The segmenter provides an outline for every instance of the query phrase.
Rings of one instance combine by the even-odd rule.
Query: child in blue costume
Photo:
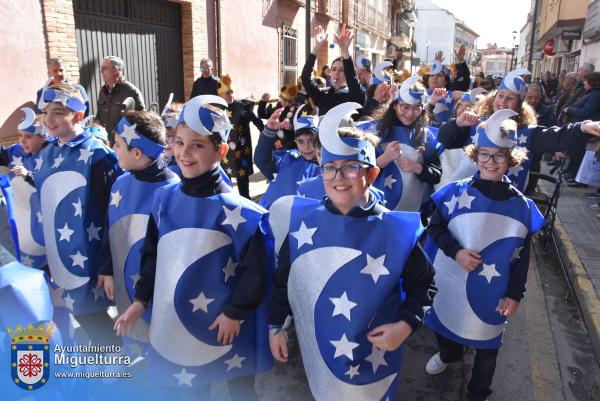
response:
[[[178,176],[169,169],[161,160],[165,145],[165,127],[159,116],[153,113],[141,111],[139,112],[127,112],[115,128],[114,145],[120,167],[127,171],[116,180],[110,192],[115,201],[111,203],[108,213],[108,230],[104,234],[103,248],[105,261],[99,272],[98,287],[104,288],[107,297],[116,302],[119,313],[124,313],[133,301],[135,284],[140,275],[140,266],[141,250],[144,240],[151,211],[153,195],[160,188],[180,181]],[[124,340],[127,352],[135,357],[142,354],[148,343],[150,311],[147,311]]]
[[[49,268],[53,280],[62,292],[62,297],[94,344],[120,344],[112,329],[113,323],[106,310],[108,302],[101,289],[96,287],[98,269],[103,263],[100,253],[101,237],[106,230],[107,212],[110,200],[110,189],[120,172],[114,153],[88,131],[81,128],[85,106],[79,90],[70,84],[63,83],[44,89],[38,107],[43,110],[43,123],[53,141],[40,152],[39,157],[41,166],[34,179],[41,201],[44,237]]]
[[[219,96],[203,95],[191,99],[182,110],[173,149],[175,157],[181,169],[181,182],[162,187],[155,192],[141,258],[140,278],[135,287],[135,300],[115,324],[117,334],[128,334],[152,301],[152,318],[150,326],[150,348],[148,356],[151,377],[164,391],[177,392],[178,397],[207,399],[210,392],[210,383],[227,378],[232,399],[256,400],[253,374],[270,369],[272,362],[267,344],[266,311],[261,304],[266,294],[272,250],[272,242],[266,220],[267,212],[259,206],[233,192],[231,188],[223,183],[219,173],[219,163],[229,150],[226,141],[231,126],[224,109],[228,106]]]
[[[386,207],[391,210],[414,211],[424,210],[423,206],[428,200],[428,194],[432,191],[431,187],[439,182],[441,175],[441,167],[439,157],[440,150],[437,144],[433,130],[429,126],[427,114],[423,107],[423,88],[418,83],[420,77],[414,76],[405,80],[397,91],[394,101],[388,107],[379,117],[379,121],[373,122],[382,141],[377,162],[382,171],[374,185],[385,193]]]
[[[18,125],[19,137],[19,143],[0,148],[0,166],[6,166],[10,167],[9,175],[13,201],[15,219],[17,228],[18,248],[18,257],[23,264],[37,268],[43,268],[46,264],[46,259],[43,236],[42,223],[42,217],[39,199],[33,180],[34,176],[41,167],[40,151],[47,145],[44,129],[39,123],[33,110],[29,108],[21,108],[26,118]]]
[[[274,293],[269,305],[269,339],[272,353],[276,360],[285,363],[288,358],[286,329],[289,315],[293,315],[304,366],[313,397],[319,401],[332,400],[358,401],[396,399],[402,355],[402,342],[421,325],[424,307],[432,303],[428,295],[434,274],[417,242],[423,231],[418,212],[391,212],[375,202],[367,189],[374,181],[379,171],[376,165],[375,150],[376,137],[355,128],[339,128],[339,121],[361,106],[355,103],[345,103],[332,108],[324,117],[319,129],[322,148],[321,173],[328,196],[322,201],[297,197],[293,207],[289,232],[280,251],[278,267],[274,276]],[[406,298],[402,302],[401,290],[406,291]]]
[[[279,116],[283,110],[276,110],[269,119],[265,128],[261,134],[255,152],[254,162],[261,171],[270,182],[268,188],[258,204],[268,209],[277,199],[287,195],[297,195],[298,186],[308,179],[317,176],[319,171],[316,156],[316,149],[315,142],[318,130],[318,116],[302,115],[303,105],[297,109],[293,122],[295,142],[298,149],[278,151],[273,152],[277,132],[280,128]]]
[[[489,396],[497,357],[506,323],[506,318],[514,315],[524,294],[529,262],[531,236],[543,226],[544,219],[534,203],[515,188],[504,174],[509,168],[522,162],[526,156],[526,149],[516,147],[516,122],[507,119],[517,114],[510,110],[502,110],[495,113],[477,129],[477,142],[467,148],[467,156],[477,163],[478,171],[473,177],[449,184],[432,195],[436,208],[427,231],[426,248],[436,270],[436,284],[438,290],[424,323],[436,332],[440,351],[429,360],[425,370],[430,374],[441,374],[449,363],[462,360],[465,345],[475,347],[476,353],[471,379],[467,387],[468,401],[484,401]]]

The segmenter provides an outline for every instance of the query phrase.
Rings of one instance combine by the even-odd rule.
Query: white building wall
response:
[[[416,6],[418,22],[415,26],[415,40],[417,44],[417,55],[420,59],[422,64],[426,62],[430,64],[433,60],[437,51],[442,50],[445,58],[444,64],[448,64],[452,62],[455,37],[455,25],[458,21],[452,14],[436,5],[429,0],[416,0]],[[428,52],[426,44],[429,40]]]

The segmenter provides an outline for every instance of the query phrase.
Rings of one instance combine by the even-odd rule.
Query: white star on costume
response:
[[[135,139],[139,139],[140,137],[141,136],[137,135],[135,131],[137,124],[132,124],[134,125],[129,126],[125,124],[123,130],[124,131],[120,134],[127,143],[129,145],[131,145],[131,141]]]
[[[351,313],[350,313],[353,308],[357,306],[357,303],[353,302],[348,299],[346,291],[344,291],[342,295],[338,298],[331,297],[330,300],[334,306],[334,310],[332,314],[332,317],[339,315],[343,315],[351,322]]]
[[[95,239],[100,240],[99,231],[103,228],[101,227],[96,227],[92,221],[90,225],[86,230],[88,234],[88,241],[90,242]]]
[[[358,365],[354,366],[350,365],[349,369],[346,373],[345,371],[345,375],[348,375],[350,378],[351,379],[355,376],[359,375],[359,372],[358,372],[360,365]]]
[[[360,345],[354,342],[348,341],[348,340],[345,334],[343,334],[340,340],[336,341],[329,341],[335,348],[335,353],[334,358],[344,355],[353,361],[353,349],[358,347]]]
[[[516,259],[520,259],[520,254],[524,247],[517,247],[513,252],[510,260],[511,262]]]
[[[38,211],[36,214],[38,223],[42,223],[42,216],[41,211]]]
[[[289,234],[294,237],[298,242],[297,249],[299,249],[305,244],[313,245],[312,237],[315,233],[317,231],[317,227],[312,228],[308,228],[302,220],[299,230]]]
[[[184,384],[190,387],[192,387],[192,383],[191,382],[196,376],[196,374],[188,373],[184,367],[179,373],[173,374],[173,375],[178,381],[178,385],[184,385]]]
[[[304,175],[303,175],[300,181],[296,181],[296,183],[298,186],[302,184],[307,181],[309,177],[308,177]]]
[[[94,294],[95,301],[96,300],[98,300],[98,298],[103,297],[105,297],[104,291],[102,288],[94,287],[92,290],[92,291]]]
[[[57,288],[52,290],[51,291],[51,296],[52,304],[57,307],[67,307],[66,302],[65,304],[65,299],[61,298],[64,292],[64,288]]]
[[[15,167],[19,166],[23,166],[22,159],[22,157],[13,156],[12,159],[11,164]]]
[[[242,217],[241,212],[241,207],[239,206],[232,210],[228,209],[225,205],[223,208],[225,215],[225,220],[220,225],[232,225],[233,230],[237,231],[238,226],[242,223],[246,222],[246,219]]]
[[[39,158],[35,159],[35,165],[34,170],[40,170],[42,166],[44,159],[40,156]]]
[[[483,269],[479,274],[480,276],[484,276],[488,282],[490,284],[493,277],[499,277],[502,275],[501,274],[497,272],[495,264],[488,265],[488,264],[483,263]]]
[[[81,148],[83,149],[79,149],[80,153],[80,155],[77,161],[83,161],[84,163],[88,163],[89,159],[93,154],[94,153],[92,150],[85,148]]]
[[[236,268],[238,264],[239,263],[233,262],[231,256],[228,261],[226,266],[222,269],[225,275],[225,277],[224,281],[227,282],[227,280],[231,277],[235,277],[236,275]]]
[[[74,213],[74,217],[79,216],[81,217],[82,215],[82,210],[81,199],[78,199],[77,203],[72,203],[73,206],[75,210]]]
[[[373,345],[372,348],[372,353],[364,359],[367,361],[371,363],[373,368],[373,373],[376,373],[377,369],[382,365],[385,366],[389,366],[388,365],[384,358],[386,351],[378,349],[377,347]]]
[[[59,157],[55,158],[53,163],[52,168],[58,168],[63,161],[65,159],[61,156],[63,155],[59,155]]]
[[[109,206],[115,206],[117,209],[123,197],[122,196],[119,189],[117,192],[111,193],[111,200]]]
[[[233,172],[231,168],[227,168],[227,170],[226,170],[229,176],[230,175],[233,173]]]
[[[518,176],[520,172],[524,169],[521,165],[519,165],[509,168],[509,173],[510,175],[514,175],[516,177]]]
[[[446,202],[444,202],[444,204],[448,209],[448,214],[452,214],[453,213],[457,203],[457,198],[453,195],[452,194],[451,200]]]
[[[471,203],[475,200],[475,196],[472,196],[468,195],[467,190],[464,190],[459,197],[456,198],[458,207],[458,209],[464,208],[471,209]]]
[[[72,267],[79,266],[83,269],[85,268],[84,264],[88,259],[88,258],[80,253],[80,251],[78,251],[73,255],[69,255],[72,260]]]
[[[72,311],[73,309],[74,304],[75,300],[71,297],[70,298],[70,294],[68,294],[64,299],[65,306]]]
[[[227,117],[226,119],[224,114],[214,114],[210,113],[214,123],[212,132],[217,132],[222,135],[232,128],[232,126],[229,121]]]
[[[527,136],[523,134],[522,134],[516,139],[518,139],[518,143],[519,145],[528,143],[527,142]]]
[[[138,274],[140,273],[137,273],[133,275],[128,276],[132,279],[133,283],[134,288],[137,283],[137,281],[142,277]]]
[[[478,142],[479,137],[479,133],[477,132],[473,135],[472,140],[472,145],[473,143],[476,147]]]
[[[227,370],[228,371],[229,371],[234,368],[242,368],[242,362],[247,358],[245,357],[241,357],[236,353],[231,359],[227,360],[223,362],[228,365]]]
[[[391,175],[386,176],[384,180],[384,187],[388,187],[388,188],[392,189],[393,184],[398,181],[393,177],[393,175],[389,174]]]
[[[385,254],[378,258],[374,258],[367,254],[367,265],[359,273],[371,275],[374,282],[376,284],[380,276],[385,275],[389,275],[390,273],[388,269],[384,265]]]
[[[28,255],[22,257],[22,262],[23,264],[28,266],[32,266],[33,262],[33,261]]]
[[[192,303],[193,307],[192,313],[200,309],[205,312],[208,313],[208,305],[214,301],[214,299],[206,298],[203,292],[201,292],[198,296],[197,298],[189,300],[190,303]]]
[[[70,242],[70,238],[74,232],[74,231],[69,228],[67,223],[65,223],[64,227],[61,229],[57,229],[60,235],[59,241],[65,240],[68,242]]]

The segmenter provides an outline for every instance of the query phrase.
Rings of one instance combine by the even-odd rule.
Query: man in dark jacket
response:
[[[107,56],[102,61],[100,70],[104,84],[99,92],[96,118],[106,129],[109,135],[109,140],[112,146],[114,142],[114,136],[113,129],[118,123],[122,116],[122,112],[126,106],[123,103],[126,98],[131,97],[135,103],[134,110],[139,111],[145,109],[144,99],[139,89],[133,84],[125,79],[123,74],[124,62],[121,58],[114,56]]]
[[[190,99],[197,96],[202,95],[217,95],[217,89],[219,81],[218,78],[213,75],[214,73],[213,63],[211,59],[207,58],[203,58],[200,62],[201,70],[201,76],[194,82],[191,94]]]

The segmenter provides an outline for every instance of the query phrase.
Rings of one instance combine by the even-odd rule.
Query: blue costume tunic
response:
[[[506,318],[498,312],[500,303],[505,296],[512,269],[516,268],[521,250],[528,235],[537,232],[544,225],[544,219],[533,201],[521,195],[512,197],[504,201],[493,201],[471,186],[475,178],[470,178],[449,184],[431,196],[440,214],[448,223],[448,229],[463,248],[474,250],[482,255],[483,263],[472,272],[465,271],[455,260],[448,257],[440,250],[432,239],[428,237],[426,243],[426,249],[436,269],[436,285],[439,291],[434,298],[433,305],[426,316],[425,323],[438,333],[458,343],[479,348],[500,348]]]
[[[106,309],[108,302],[101,289],[96,288],[97,272],[103,261],[99,253],[101,242],[101,236],[106,229],[106,216],[101,216],[101,211],[106,210],[105,199],[97,199],[98,195],[93,193],[94,186],[99,184],[93,181],[93,171],[101,170],[109,185],[120,171],[115,154],[87,130],[61,146],[57,139],[42,150],[39,155],[42,164],[35,178],[35,184],[40,196],[43,219],[43,229],[49,267],[54,282],[64,290],[62,297],[75,315],[94,313]],[[111,203],[117,201],[111,198]]]
[[[124,313],[131,304],[135,296],[134,286],[140,276],[141,250],[145,238],[149,218],[151,211],[153,195],[158,188],[180,181],[178,175],[162,181],[150,182],[140,180],[130,173],[125,173],[116,180],[112,187],[111,193],[119,194],[120,200],[118,204],[112,203],[109,208],[108,215],[109,233],[114,281],[115,299],[119,313]],[[134,354],[141,354],[144,346],[148,342],[150,315],[149,308],[136,323],[129,335],[123,339],[128,351]]]
[[[152,320],[150,326],[150,374],[155,382],[168,386],[197,386],[227,378],[249,375],[268,370],[273,364],[268,342],[268,334],[265,305],[260,306],[256,311],[249,313],[241,325],[240,333],[231,345],[223,345],[217,341],[218,330],[209,331],[208,327],[223,312],[223,306],[230,297],[242,273],[238,266],[242,249],[259,229],[266,236],[269,231],[266,222],[267,211],[257,205],[232,193],[224,193],[202,198],[190,196],[182,192],[180,184],[174,184],[157,189],[153,200],[152,215],[158,231],[158,238],[154,293],[152,304]],[[265,244],[265,251],[272,256],[272,245]]]
[[[292,216],[289,232],[290,271],[288,283],[288,294],[305,369],[313,396],[318,400],[376,400],[395,399],[403,348],[390,352],[379,350],[365,338],[368,331],[382,324],[396,322],[401,302],[401,275],[406,262],[423,230],[418,213],[400,212],[386,212],[365,218],[350,217],[332,213],[319,201],[296,197],[292,210]],[[381,240],[392,237],[393,241]]]

